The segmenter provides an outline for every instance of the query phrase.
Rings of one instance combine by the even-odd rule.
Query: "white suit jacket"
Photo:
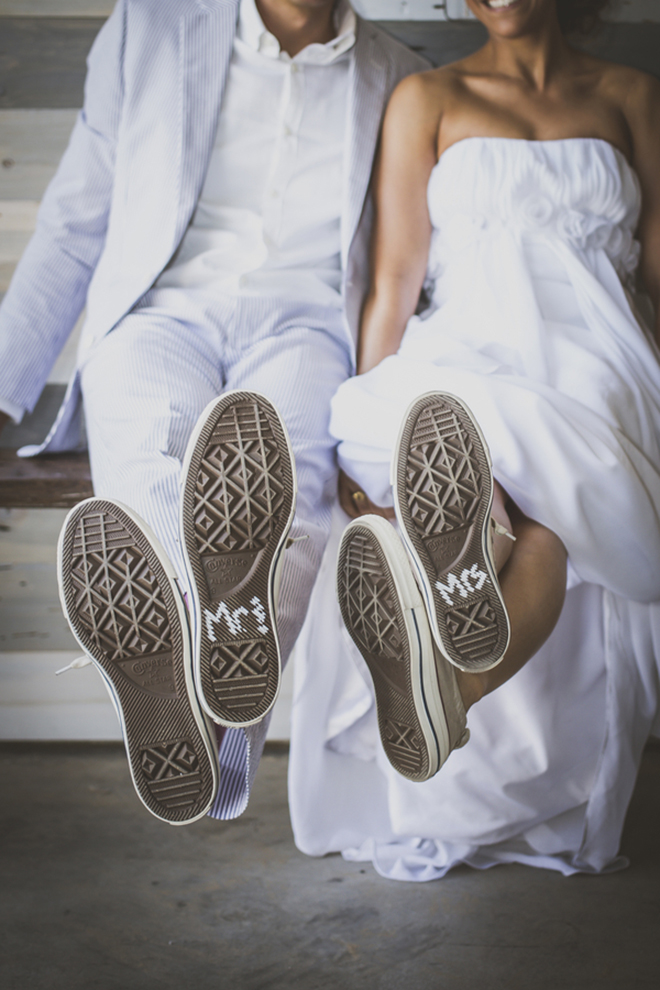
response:
[[[21,259],[0,312],[0,396],[32,410],[53,365],[86,302],[87,316],[81,337],[78,363],[83,362],[95,344],[123,318],[155,281],[176,250],[193,214],[207,172],[233,46],[239,0],[120,0],[89,52],[84,104],[61,164],[42,201],[35,233]],[[359,19],[350,83],[341,226],[342,289],[348,330],[355,341],[360,310],[367,285],[370,214],[367,193],[384,105],[396,84],[405,76],[428,67],[428,63],[370,23]],[[45,444],[22,453],[70,449],[79,441],[79,386],[77,373]]]

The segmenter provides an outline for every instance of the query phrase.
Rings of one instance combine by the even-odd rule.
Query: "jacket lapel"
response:
[[[179,62],[181,78],[179,116],[180,123],[178,212],[173,250],[177,247],[193,213],[203,185],[214,141],[224,88],[231,58],[238,13],[238,0],[198,0],[197,8],[181,17],[180,26],[181,41]]]
[[[384,106],[389,90],[388,82],[389,66],[382,51],[375,43],[375,32],[368,22],[358,18],[356,45],[351,69],[347,129],[347,140],[344,164],[344,184],[341,235],[342,268],[346,273],[348,254],[363,208],[368,189]]]

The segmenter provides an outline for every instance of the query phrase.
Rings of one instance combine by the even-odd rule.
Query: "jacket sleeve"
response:
[[[84,306],[88,287],[104,245],[112,195],[116,144],[123,97],[122,70],[125,33],[125,0],[120,0],[99,34],[89,54],[84,104],[59,167],[45,194],[38,214],[36,230],[20,260],[0,311],[0,396],[26,410],[33,409],[56,359]]]

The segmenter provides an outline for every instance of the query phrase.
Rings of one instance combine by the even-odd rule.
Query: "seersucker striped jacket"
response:
[[[98,340],[129,312],[166,266],[186,230],[202,188],[212,148],[235,33],[239,0],[119,0],[89,53],[84,105],[61,163],[43,199],[35,232],[18,266],[0,312],[0,395],[31,411],[39,397],[49,373],[85,303],[88,308],[77,361],[82,362]],[[428,63],[375,26],[359,18],[350,87],[341,230],[343,282],[347,327],[354,339],[367,280],[370,210],[365,203],[383,109],[393,88],[404,76],[428,67]],[[77,374],[46,444],[30,451],[67,449],[77,441],[79,393]]]

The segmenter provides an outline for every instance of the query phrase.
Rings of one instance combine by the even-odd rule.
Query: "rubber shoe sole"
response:
[[[58,576],[62,608],[77,641],[96,666],[108,689],[120,721],[133,783],[140,800],[154,816],[173,825],[184,825],[205,816],[212,805],[218,789],[218,758],[212,727],[207,723],[194,694],[190,638],[185,607],[171,564],[154,534],[134,512],[114,501],[90,498],[77,506],[67,515],[58,544]]]
[[[510,639],[509,621],[489,549],[489,529],[493,490],[491,463],[485,439],[465,403],[449,393],[426,393],[412,404],[405,418],[393,456],[392,479],[395,511],[427,605],[432,632],[440,650],[448,660],[463,671],[478,672],[492,668],[502,660]]]
[[[400,774],[414,781],[424,781],[435,774],[451,751],[448,725],[439,691],[432,638],[423,601],[416,584],[406,554],[392,525],[377,516],[364,516],[348,525],[340,543],[337,566],[337,591],[341,613],[347,629],[369,668],[374,686],[380,736],[387,759]]]
[[[191,580],[195,659],[195,681],[201,705],[210,717],[224,726],[246,726],[261,720],[273,707],[280,687],[281,665],[274,601],[277,567],[294,517],[296,489],[294,459],[286,429],[274,406],[265,397],[253,392],[228,392],[212,402],[203,413],[190,440],[182,473],[181,528],[183,549]]]

